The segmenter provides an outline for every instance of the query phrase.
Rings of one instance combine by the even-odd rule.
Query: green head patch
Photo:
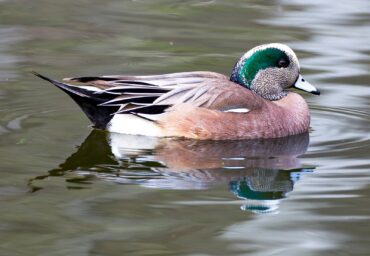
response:
[[[258,49],[251,54],[248,53],[242,56],[240,60],[236,64],[233,69],[232,74],[230,80],[234,82],[244,86],[250,89],[253,81],[258,72],[264,69],[272,67],[280,68],[289,66],[290,63],[289,58],[283,50],[273,47],[262,49]]]

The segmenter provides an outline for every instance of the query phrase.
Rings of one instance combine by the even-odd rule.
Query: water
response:
[[[370,89],[369,84],[370,56],[370,1],[278,1],[270,2],[248,1],[117,1],[64,1],[0,1],[0,172],[0,255],[332,255],[369,255],[370,139]],[[323,91],[320,97],[303,94],[311,108],[312,120],[310,133],[279,140],[224,142],[202,142],[174,139],[161,139],[112,134],[92,130],[86,117],[66,95],[32,76],[29,71],[35,70],[55,78],[77,75],[110,74],[155,74],[180,71],[209,70],[228,74],[237,58],[252,46],[269,42],[285,42],[298,53],[305,78]]]

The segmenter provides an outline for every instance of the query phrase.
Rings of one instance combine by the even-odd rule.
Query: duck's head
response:
[[[241,57],[234,67],[231,75],[230,80],[243,86],[253,91],[260,96],[268,100],[278,100],[287,95],[286,88],[293,87],[315,94],[319,95],[320,91],[303,79],[303,78],[300,74],[300,67],[299,62],[293,50],[284,44],[275,43],[258,46],[250,50]]]

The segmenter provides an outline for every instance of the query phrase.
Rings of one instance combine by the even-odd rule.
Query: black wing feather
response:
[[[218,73],[197,71],[198,72],[187,72],[147,76],[95,76],[68,78],[63,80],[84,83],[84,87],[81,87],[56,81],[34,72],[35,75],[53,84],[68,94],[81,108],[96,127],[104,129],[111,119],[113,115],[118,113],[137,114],[162,114],[166,109],[175,104],[189,101],[194,103],[196,100],[196,105],[200,106],[209,99],[203,96],[208,90],[210,86],[204,86],[204,82],[219,79],[228,81],[228,78]],[[201,84],[203,87],[199,88]]]

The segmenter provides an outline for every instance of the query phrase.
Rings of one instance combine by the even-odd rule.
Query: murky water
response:
[[[370,105],[370,1],[364,1],[228,1],[95,1],[4,0],[0,5],[0,255],[370,255],[370,199]],[[312,109],[311,133],[277,140],[225,142],[204,142],[111,134],[91,129],[85,116],[71,100],[60,91],[30,75],[29,71],[35,70],[55,78],[77,75],[108,74],[155,74],[179,71],[208,70],[229,74],[234,62],[243,52],[256,45],[269,42],[285,42],[298,53],[305,78],[322,90],[321,97],[303,94]]]

